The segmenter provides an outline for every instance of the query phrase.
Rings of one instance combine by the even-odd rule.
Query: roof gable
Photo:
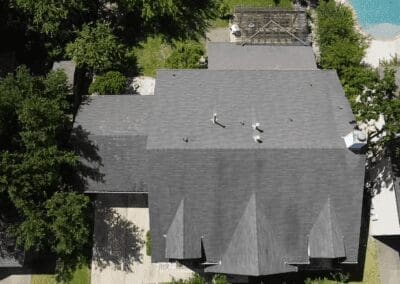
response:
[[[172,222],[167,232],[166,237],[166,252],[165,254],[167,258],[174,259],[185,259],[184,252],[184,244],[185,246],[184,237],[184,199],[182,199],[177,210]]]
[[[310,232],[309,239],[309,254],[310,258],[341,258],[346,257],[344,242],[344,237],[342,232],[338,224],[337,218],[333,208],[332,207],[330,199],[328,198]]]

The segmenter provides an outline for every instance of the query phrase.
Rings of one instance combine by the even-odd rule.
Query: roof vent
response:
[[[356,152],[360,152],[367,144],[367,135],[362,131],[358,130],[354,130],[348,134],[344,137],[343,138],[345,142],[347,148],[351,150]]]
[[[214,124],[218,123],[217,122],[217,113],[215,113],[214,112],[213,117],[211,120],[213,123]]]
[[[263,142],[260,136],[261,135],[254,135],[253,138],[255,142],[262,143]]]
[[[252,123],[252,128],[255,130],[259,131],[261,133],[264,131],[260,128],[260,124],[261,123],[257,122],[253,124]]]
[[[183,141],[187,143],[189,142],[189,137],[183,137]]]
[[[220,126],[223,128],[227,127],[219,122],[218,121],[217,117],[217,113],[214,113],[213,116],[212,120],[211,118],[212,123]]]

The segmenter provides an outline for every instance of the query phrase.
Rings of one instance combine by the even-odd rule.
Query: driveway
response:
[[[400,236],[393,237],[387,236],[389,237],[376,237],[376,243],[378,259],[379,268],[381,284],[396,284],[400,283],[400,258],[399,254],[400,250]]]
[[[149,229],[149,211],[147,207],[147,197],[143,195],[130,194],[132,195],[110,195],[100,196],[96,202],[93,254],[91,276],[91,283],[101,284],[118,283],[161,283],[171,281],[172,278],[179,279],[185,279],[190,277],[193,272],[185,267],[171,263],[163,263],[153,264],[150,257],[146,255],[144,242],[146,233]]]

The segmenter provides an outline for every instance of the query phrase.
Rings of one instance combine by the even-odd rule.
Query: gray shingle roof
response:
[[[165,238],[162,236],[167,233],[181,200],[185,198],[185,222],[182,227],[191,226],[187,231],[191,234],[186,244],[187,248],[200,247],[200,240],[202,236],[207,262],[217,262],[221,261],[221,265],[209,266],[205,271],[225,273],[237,270],[240,265],[242,271],[261,275],[294,270],[284,262],[305,262],[309,261],[308,250],[308,236],[328,198],[332,200],[337,217],[337,225],[341,228],[344,238],[346,261],[357,262],[361,215],[364,174],[364,157],[356,155],[345,149],[248,149],[221,149],[217,150],[201,149],[194,150],[165,149],[152,151],[151,159],[154,175],[149,183],[150,221],[153,247],[151,259],[155,262],[166,260]],[[260,259],[255,258],[250,249],[244,242],[252,243],[257,236],[250,234],[251,228],[258,233],[259,240],[263,239],[266,243],[260,242],[254,245],[259,251]],[[247,261],[238,260],[234,263],[223,261],[233,253],[231,249],[236,249],[235,253]],[[246,209],[253,194],[256,196],[256,206],[246,213]],[[274,248],[266,261],[262,254],[265,247]],[[247,223],[249,234],[236,233],[244,223]],[[267,262],[262,271],[258,268],[263,261]],[[238,246],[241,240],[244,246]]]
[[[341,258],[346,257],[345,249],[343,239],[344,237],[341,231],[340,227],[337,222],[336,215],[329,199],[328,199],[323,208],[312,228],[309,237],[309,253],[310,257],[315,258]]]
[[[350,123],[354,118],[335,71],[310,70],[306,71],[259,71],[195,70],[191,71],[165,70],[158,72],[155,90],[155,101],[152,114],[148,119],[148,149],[221,149],[253,149],[268,148],[272,149],[293,148],[341,148],[345,146],[342,138],[352,130]],[[264,132],[260,134],[263,140],[261,144],[254,143],[251,124],[259,121]],[[217,113],[218,121],[227,127],[224,128],[212,124],[213,113]],[[188,144],[183,141],[184,137],[190,138]]]
[[[147,170],[147,158],[146,145],[147,137],[144,125],[147,116],[151,114],[152,96],[141,96],[131,95],[111,96],[91,96],[88,102],[82,105],[75,120],[75,128],[81,127],[85,133],[87,131],[88,138],[97,148],[98,155],[101,157],[101,163],[97,163],[89,160],[83,162],[91,167],[97,168],[104,177],[103,180],[88,179],[88,192],[147,192],[147,187],[144,181]]]
[[[211,272],[253,275],[263,275],[293,271],[297,268],[287,263],[309,262],[308,248],[309,235],[314,225],[320,229],[313,232],[313,243],[321,244],[328,233],[319,226],[319,218],[332,220],[330,228],[339,228],[343,237],[345,261],[357,262],[364,178],[364,156],[354,154],[346,148],[342,137],[353,129],[349,123],[354,118],[335,72],[312,70],[300,71],[266,71],[164,70],[158,72],[154,97],[118,96],[94,97],[89,105],[83,106],[76,123],[91,133],[90,137],[98,145],[106,184],[89,184],[96,191],[137,191],[138,183],[149,191],[150,224],[152,237],[152,261],[156,262],[168,260],[200,258],[203,245],[206,262],[219,264],[205,266],[205,271]],[[255,122],[261,123],[263,144],[255,143],[252,137],[254,131],[250,125]],[[214,112],[225,128],[212,123],[211,119]],[[332,256],[342,255],[341,250],[327,251]],[[331,200],[328,213],[324,214],[327,200]],[[183,137],[188,137],[190,142],[184,142]]]
[[[312,48],[309,46],[278,46],[256,45],[244,45],[246,46],[230,43],[214,43],[210,42],[208,45],[208,68],[214,70],[313,70],[317,69],[315,57]]]

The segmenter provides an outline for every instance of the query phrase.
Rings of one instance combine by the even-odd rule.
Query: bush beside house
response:
[[[126,86],[127,78],[118,71],[109,71],[103,75],[97,76],[94,82],[92,82],[89,88],[89,93],[94,94],[92,93],[97,93],[101,95],[116,95],[120,94],[125,90]]]

